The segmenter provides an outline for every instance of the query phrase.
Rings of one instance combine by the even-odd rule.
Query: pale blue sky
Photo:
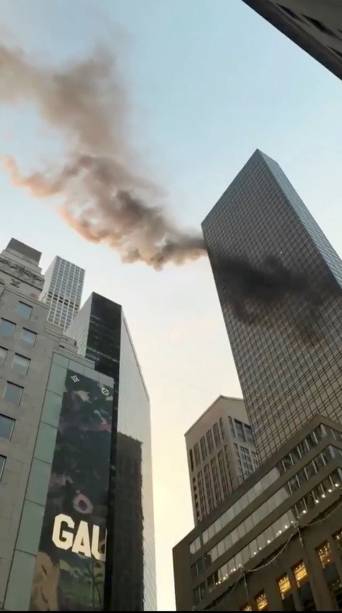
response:
[[[170,211],[184,224],[197,227],[225,188],[257,146],[277,159],[338,252],[342,254],[341,169],[342,136],[341,131],[342,86],[336,78],[238,0],[102,0],[1,0],[1,32],[8,41],[18,44],[44,62],[69,61],[90,51],[100,41],[112,47],[125,78],[131,105],[131,140],[141,155],[143,167],[167,192]],[[159,609],[174,608],[171,548],[193,526],[183,433],[218,394],[240,395],[240,390],[207,260],[179,268],[170,266],[159,274],[141,264],[125,265],[107,247],[89,244],[64,225],[47,201],[36,201],[13,188],[4,175],[0,174],[1,205],[3,212],[0,234],[1,249],[12,235],[43,251],[44,268],[56,253],[87,268],[85,298],[93,289],[123,304],[151,396],[152,408],[155,508]],[[40,124],[32,108],[0,108],[0,154],[15,153],[25,168],[39,166],[59,155],[61,145],[56,136]]]

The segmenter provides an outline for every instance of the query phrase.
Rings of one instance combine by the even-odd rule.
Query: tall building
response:
[[[240,381],[247,412],[253,431],[259,458],[263,462],[287,440],[313,415],[320,414],[337,421],[342,420],[342,264],[338,256],[277,163],[257,149],[203,222],[203,231],[228,334]]]
[[[98,294],[92,293],[79,312],[68,331],[76,340],[81,354],[94,362],[96,371],[114,378],[114,393],[113,418],[117,423],[117,437],[113,439],[112,456],[113,471],[111,485],[111,498],[109,502],[109,513],[114,519],[109,525],[107,542],[106,603],[108,609],[126,611],[156,610],[156,591],[151,447],[150,402],[127,325],[121,306]]]
[[[65,331],[71,323],[79,309],[81,300],[84,278],[84,270],[72,263],[58,256],[56,256],[46,271],[44,284],[41,299],[48,304],[49,308],[48,315],[48,320],[52,323],[60,327]]]
[[[311,419],[246,481],[213,513],[195,527],[173,550],[175,586],[177,610],[246,611],[342,610],[342,425],[319,415]]]
[[[121,307],[94,294],[79,314],[78,324],[88,321],[84,329],[85,351],[91,358],[79,355],[76,340],[63,335],[63,330],[47,321],[49,306],[39,299],[43,283],[39,262],[41,253],[13,239],[0,256],[0,609],[17,611],[80,610],[88,611],[119,610],[155,610],[155,575],[149,401]]]
[[[103,610],[105,562],[103,548],[106,527],[111,438],[112,379],[95,371],[93,363],[77,355],[76,343],[47,321],[48,306],[38,300],[44,282],[39,265],[40,252],[12,238],[0,257],[0,610],[90,610]]]
[[[210,513],[245,479],[256,469],[256,458],[255,447],[252,433],[242,399],[230,398],[219,396],[216,400],[192,426],[185,434],[192,500],[194,520],[196,524]]]
[[[332,72],[338,77],[342,79],[342,8],[340,0],[243,0],[253,9]]]

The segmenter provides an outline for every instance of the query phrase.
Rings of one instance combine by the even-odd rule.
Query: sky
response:
[[[341,211],[342,182],[339,178],[342,152],[341,123],[342,88],[339,80],[239,0],[102,0],[50,0],[1,0],[0,34],[10,44],[22,48],[43,64],[66,64],[88,55],[99,44],[107,46],[115,55],[127,92],[130,122],[129,138],[146,173],[165,190],[164,204],[175,219],[185,227],[197,230],[214,203],[257,147],[277,160],[340,255],[342,254]],[[1,209],[0,248],[4,248],[12,235],[42,251],[43,270],[57,253],[86,269],[84,299],[94,290],[123,305],[151,400],[156,552],[159,611],[175,609],[171,548],[193,527],[191,499],[183,433],[219,395],[242,396],[210,268],[206,258],[180,266],[169,265],[159,273],[142,264],[123,264],[117,254],[106,246],[88,243],[67,226],[55,212],[55,202],[36,200],[14,187],[0,170]],[[25,169],[57,160],[62,147],[55,133],[42,123],[31,105],[0,107],[0,155],[15,153]]]

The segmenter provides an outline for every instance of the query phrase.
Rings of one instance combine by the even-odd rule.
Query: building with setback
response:
[[[48,321],[60,327],[65,331],[71,323],[78,311],[80,306],[84,280],[84,270],[72,263],[58,256],[56,256],[46,271],[41,298],[49,306],[48,317]]]
[[[176,603],[178,611],[290,610],[342,610],[342,425],[317,415],[307,423],[248,479],[214,512],[198,524],[173,550]]]
[[[257,149],[204,220],[202,227],[249,420],[252,427],[259,459],[263,462],[288,441],[312,415],[321,414],[337,421],[342,420],[342,262],[277,163]]]
[[[243,0],[247,4],[327,68],[338,77],[342,79],[342,8],[340,0]]]
[[[256,458],[255,447],[252,433],[242,399],[219,396],[215,401],[188,430],[185,435],[194,519],[195,523],[201,520],[217,507],[234,489],[256,469]]]
[[[96,370],[114,379],[113,421],[116,425],[116,436],[112,440],[112,471],[110,488],[109,515],[114,520],[108,522],[106,569],[106,606],[108,610],[133,611],[156,610],[156,589],[151,444],[150,402],[123,311],[120,305],[96,293],[92,293],[75,318],[68,332],[77,342],[80,353],[90,360],[94,361]]]

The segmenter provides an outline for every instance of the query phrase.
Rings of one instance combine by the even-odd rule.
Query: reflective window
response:
[[[15,551],[10,575],[5,604],[5,610],[12,611],[28,611],[30,607],[30,602],[35,564],[35,556],[19,551]],[[21,589],[17,589],[19,585]]]
[[[5,361],[7,356],[8,350],[6,348],[0,347],[0,365],[2,365]]]
[[[342,558],[342,529],[333,535],[333,537],[338,549],[341,556]]]
[[[18,315],[22,318],[27,320],[31,318],[32,310],[33,312],[33,307],[23,302],[19,301],[17,305],[16,311]]]
[[[325,568],[330,564],[333,562],[332,553],[330,544],[327,540],[326,542],[321,544],[317,550],[316,550],[321,563],[322,567]]]
[[[19,406],[21,401],[23,390],[24,388],[13,383],[7,381],[6,384],[4,393],[4,397],[7,401],[11,402],[16,405]]]
[[[21,340],[27,344],[27,345],[34,346],[36,341],[37,335],[36,333],[32,331],[25,328],[24,327],[21,331]]]
[[[0,456],[0,480],[1,480],[5,464],[6,460],[6,457],[1,455]]]
[[[298,587],[299,587],[308,581],[309,578],[307,570],[305,565],[303,561],[300,561],[298,564],[293,567],[293,573]]]
[[[36,554],[38,549],[44,512],[44,507],[32,502],[26,501],[24,505],[17,542],[17,548],[28,553]]]
[[[204,599],[205,595],[205,583],[203,582],[197,587],[193,590],[193,600],[195,605],[197,605],[200,601]]]
[[[268,608],[268,602],[267,597],[265,592],[264,591],[260,593],[255,597],[256,607],[257,610],[267,610]]]
[[[15,420],[8,417],[4,415],[0,414],[0,438],[6,438],[4,439],[10,440],[14,428],[15,422]]]
[[[31,502],[35,502],[41,505],[45,505],[47,492],[49,483],[51,466],[47,463],[34,458],[32,463],[28,485],[27,494],[27,499],[31,501]]]
[[[282,599],[285,599],[289,594],[291,590],[291,585],[290,580],[287,574],[284,574],[283,576],[279,578],[277,582],[280,594]]]
[[[200,537],[197,537],[190,545],[190,553],[193,554],[197,552],[201,547],[201,544]]]
[[[47,424],[41,423],[39,429],[36,443],[35,454],[36,458],[46,462],[51,463],[53,458],[55,446],[55,442],[57,433],[57,429]]]
[[[16,324],[5,319],[0,319],[0,335],[1,335],[5,337],[10,337],[14,334],[16,326]]]
[[[16,370],[19,374],[26,375],[28,371],[30,363],[31,360],[21,355],[15,353],[13,357],[12,366],[12,368]]]
[[[227,580],[232,573],[233,573],[248,560],[255,556],[270,543],[287,530],[294,524],[294,516],[290,510],[277,520],[239,552],[208,577],[208,588],[210,592],[218,585]],[[220,543],[207,553],[205,560],[208,567],[218,556]],[[227,537],[223,540],[225,552],[237,541],[236,531],[233,531],[230,536],[236,535],[235,540],[226,541]]]

